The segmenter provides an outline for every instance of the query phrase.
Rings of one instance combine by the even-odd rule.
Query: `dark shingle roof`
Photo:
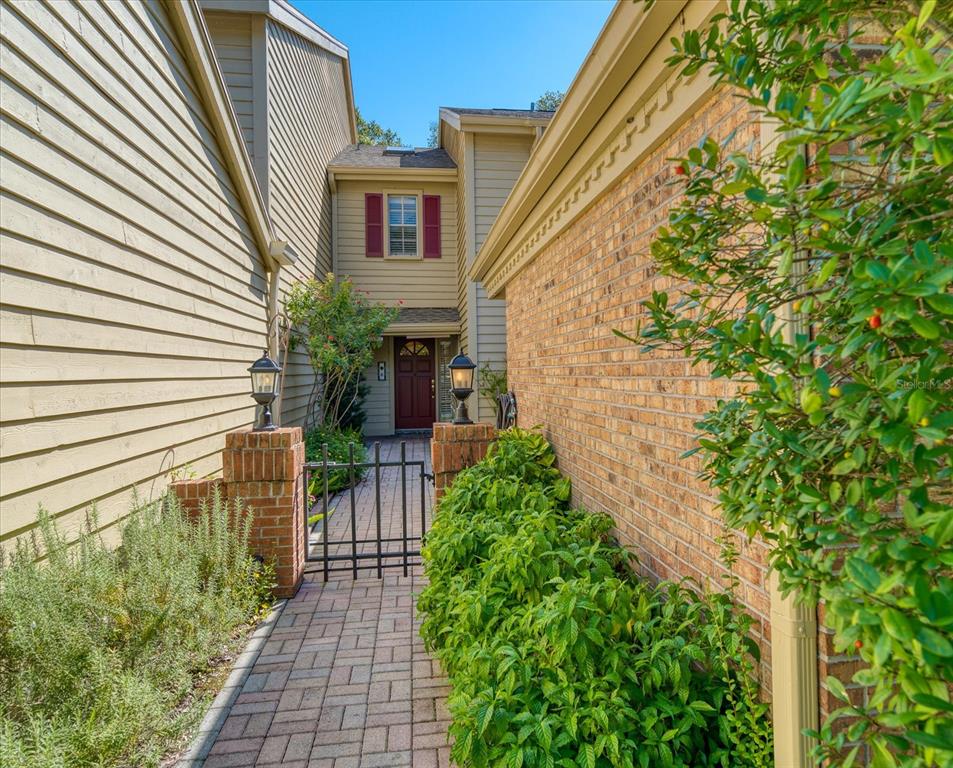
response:
[[[459,115],[490,116],[495,116],[511,118],[526,118],[549,119],[556,113],[554,111],[538,110],[512,109],[504,109],[496,108],[488,109],[468,108],[444,107],[442,108]]]
[[[442,323],[459,322],[460,318],[457,308],[445,308],[433,307],[415,308],[401,307],[396,322],[408,324],[421,323]]]
[[[444,149],[417,148],[411,153],[399,153],[392,154],[385,152],[388,148],[383,146],[358,144],[346,147],[334,157],[330,164],[332,167],[337,166],[364,168],[410,168],[425,169],[456,168],[456,164]]]

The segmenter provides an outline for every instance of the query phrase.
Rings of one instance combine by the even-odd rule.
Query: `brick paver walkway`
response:
[[[424,585],[421,569],[413,566],[406,578],[398,568],[386,571],[383,579],[377,579],[374,571],[363,571],[355,581],[349,572],[336,574],[325,584],[321,572],[309,572],[299,593],[289,601],[235,701],[205,761],[205,768],[236,766],[283,766],[293,768],[449,767],[447,682],[426,652],[416,628],[414,597]],[[400,516],[399,470],[391,470],[382,476],[382,512],[390,527],[394,515]],[[375,518],[372,471],[359,490],[358,525]],[[428,442],[408,440],[408,457],[427,456]],[[351,523],[343,516],[333,516],[331,528],[332,540],[339,538],[334,519],[345,529]],[[399,449],[395,442],[382,445],[382,458]],[[428,482],[426,489],[428,513],[433,494]],[[419,527],[419,494],[415,508]]]

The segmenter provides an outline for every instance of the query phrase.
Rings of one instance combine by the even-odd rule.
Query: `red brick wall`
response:
[[[226,433],[223,455],[223,477],[176,481],[169,488],[179,499],[184,510],[194,515],[204,501],[217,490],[225,500],[238,501],[251,513],[249,546],[255,554],[274,564],[277,584],[275,594],[280,597],[289,597],[295,594],[302,580],[305,555],[303,480],[304,445],[301,427],[292,427],[265,432],[242,430]]]
[[[648,248],[656,228],[667,221],[667,213],[681,190],[669,158],[682,155],[707,134],[719,141],[737,127],[736,143],[744,145],[757,137],[757,127],[746,124],[746,107],[741,101],[723,97],[712,101],[659,148],[626,175],[507,285],[508,377],[519,403],[519,424],[525,428],[540,424],[555,446],[561,470],[572,478],[575,504],[610,513],[616,520],[620,539],[639,555],[644,572],[655,579],[691,576],[703,583],[724,575],[716,539],[723,532],[712,490],[696,477],[701,462],[679,456],[694,445],[694,422],[731,389],[726,383],[709,380],[706,369],[694,368],[682,354],[641,352],[638,347],[612,334],[613,328],[633,333],[642,302],[655,290],[672,288],[670,281],[657,275]],[[763,546],[742,541],[742,555],[735,570],[741,581],[740,598],[759,622],[758,635],[768,667],[769,598],[766,585]]]
[[[434,423],[431,445],[431,456],[434,475],[435,501],[439,500],[458,472],[477,463],[485,456],[490,444],[495,437],[495,429],[492,425],[481,423],[466,425],[456,425],[448,423]]]

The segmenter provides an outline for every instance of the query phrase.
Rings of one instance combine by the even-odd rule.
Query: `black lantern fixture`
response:
[[[466,401],[473,391],[472,385],[476,366],[466,354],[462,351],[453,358],[448,366],[451,376],[451,392],[459,403],[452,424],[472,424],[466,405]]]
[[[277,428],[272,421],[270,406],[277,396],[279,375],[282,368],[268,356],[266,349],[261,358],[254,362],[248,370],[251,376],[252,388],[252,397],[263,409],[261,414],[254,428],[255,431],[270,431]]]

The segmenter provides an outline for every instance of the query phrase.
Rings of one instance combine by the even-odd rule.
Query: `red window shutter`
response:
[[[365,235],[366,257],[383,257],[383,195],[379,193],[365,193]]]
[[[423,195],[423,229],[424,249],[423,254],[424,258],[441,258],[440,195]]]

